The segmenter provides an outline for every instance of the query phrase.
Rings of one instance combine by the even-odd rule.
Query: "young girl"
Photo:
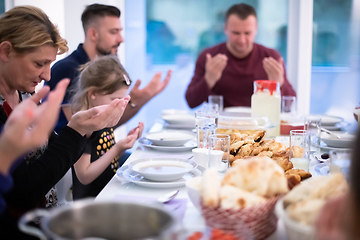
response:
[[[119,142],[115,143],[114,133],[112,128],[106,128],[92,133],[89,137],[88,142],[82,155],[72,168],[73,182],[73,200],[88,197],[95,197],[106,185],[126,159],[119,163],[119,157],[125,153],[125,150],[131,148],[142,133],[143,127],[143,123],[140,122],[138,126],[130,131],[125,139],[120,140]],[[110,56],[104,56],[86,64],[81,71],[78,82],[76,92],[72,100],[72,109],[74,112],[102,105],[108,105],[112,100],[124,98],[131,83],[127,73],[116,57]]]

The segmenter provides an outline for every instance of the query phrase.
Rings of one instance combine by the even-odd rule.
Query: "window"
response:
[[[360,41],[358,33],[360,28],[359,19],[359,8],[356,0],[333,0],[330,5],[327,0],[314,0],[313,7],[313,36],[312,59],[311,96],[310,113],[317,113],[340,116],[344,118],[348,123],[352,123],[355,128],[356,124],[352,114],[353,109],[358,105],[360,100],[359,49],[359,43]]]
[[[224,0],[220,1],[214,0],[150,0],[144,1],[134,0],[125,2],[126,12],[125,16],[126,68],[133,80],[140,78],[145,86],[156,72],[161,71],[164,79],[167,70],[172,68],[173,72],[171,80],[167,88],[158,96],[149,102],[131,122],[132,127],[139,121],[146,121],[145,126],[149,128],[160,115],[162,109],[176,108],[190,110],[185,99],[185,92],[193,74],[195,62],[199,53],[205,48],[226,41],[226,37],[223,31],[225,13],[229,7],[240,2],[235,0]],[[286,34],[288,7],[287,0],[262,1],[258,0],[241,1],[253,6],[256,10],[258,15],[259,28],[256,41],[268,47],[277,49],[286,58]],[[145,43],[140,40],[146,38]]]

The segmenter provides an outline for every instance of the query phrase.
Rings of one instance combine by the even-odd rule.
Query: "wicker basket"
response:
[[[231,233],[240,239],[252,239],[257,240],[264,239],[270,235],[276,230],[277,224],[277,217],[274,212],[274,208],[276,203],[283,195],[282,195],[267,200],[265,203],[254,206],[253,207],[239,210],[229,210],[223,209],[219,207],[209,207],[205,206],[201,202],[202,210],[202,215],[205,217],[206,225],[212,228],[217,228],[227,233]]]

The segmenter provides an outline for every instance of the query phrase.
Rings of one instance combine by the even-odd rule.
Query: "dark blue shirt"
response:
[[[65,78],[69,78],[70,82],[63,100],[63,104],[68,104],[73,94],[73,91],[76,85],[80,65],[84,64],[90,61],[88,56],[83,47],[83,44],[79,44],[77,49],[70,54],[70,55],[63,59],[55,63],[51,69],[51,81],[44,83],[49,86],[52,91],[60,80]],[[55,130],[58,134],[60,131],[68,122],[62,109],[60,112],[59,119],[55,127]]]

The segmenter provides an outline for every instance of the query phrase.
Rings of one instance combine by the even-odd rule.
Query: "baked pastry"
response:
[[[265,202],[266,200],[265,198],[261,197],[230,185],[226,185],[221,187],[220,194],[220,200],[221,204],[220,206],[225,209],[232,209],[237,210],[246,208]]]
[[[291,219],[305,225],[310,225],[314,224],[316,219],[322,208],[325,204],[325,200],[321,199],[307,199],[292,204],[286,208],[286,212]]]
[[[217,170],[213,168],[208,168],[204,173],[202,177],[201,193],[203,202],[205,206],[214,207],[218,206],[219,204],[220,181]]]
[[[294,175],[294,174],[299,176],[301,179],[302,180],[306,179],[311,177],[312,175],[311,173],[306,171],[302,169],[290,169],[285,172],[285,175]]]
[[[326,200],[332,197],[337,196],[344,193],[348,190],[348,185],[344,176],[340,173],[336,173],[325,176],[320,176],[314,177],[303,182],[303,183],[296,186],[284,197],[284,205],[287,206],[287,205],[307,199],[321,199]]]
[[[285,193],[288,191],[287,180],[284,173],[283,169],[278,165],[274,161],[267,157],[252,157],[245,160],[237,160],[233,167],[228,170],[224,177],[222,182],[222,186],[229,185],[236,187],[260,196],[267,197],[272,197],[276,195],[276,194]]]

